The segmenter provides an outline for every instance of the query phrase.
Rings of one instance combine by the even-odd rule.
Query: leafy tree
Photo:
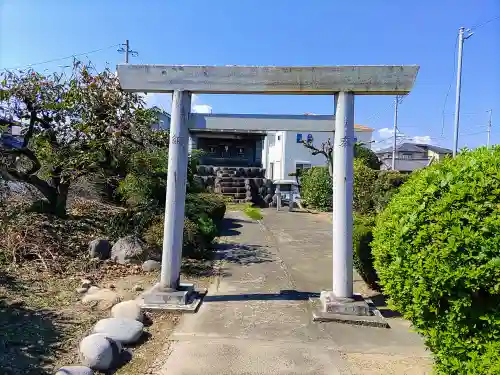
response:
[[[305,204],[318,210],[323,211],[331,210],[332,206],[332,180],[326,167],[313,167],[303,172],[301,179],[301,196]]]
[[[313,144],[313,142],[305,140],[302,142],[305,147],[310,150],[313,156],[318,155],[322,155],[326,158],[326,162],[328,167],[328,171],[331,178],[333,175],[333,144],[329,137],[326,142],[324,142],[318,147]]]
[[[314,145],[313,142],[306,141],[302,141],[303,145],[310,150],[312,155],[323,155],[326,159],[328,169],[330,176],[333,176],[333,144],[330,138],[328,138],[327,141],[323,142],[319,147]],[[379,170],[381,164],[378,158],[374,152],[366,147],[363,143],[356,142],[354,146],[354,158],[360,160],[367,166],[372,169]]]
[[[354,158],[361,161],[368,167],[375,170],[379,170],[381,165],[380,161],[376,154],[370,149],[364,146],[360,143],[356,143],[354,146]]]
[[[150,145],[166,145],[166,134],[162,132],[153,132],[150,127],[155,115],[153,111],[145,109],[143,100],[139,95],[125,92],[120,88],[117,76],[107,68],[101,73],[92,74],[88,65],[75,61],[70,75],[60,74],[44,75],[32,70],[15,72],[7,71],[0,73],[0,113],[4,114],[0,121],[0,125],[21,127],[22,143],[16,148],[0,143],[0,176],[7,180],[30,184],[40,191],[49,203],[50,212],[63,217],[66,213],[66,203],[69,187],[77,178],[93,172],[103,172],[122,163],[125,156]]]

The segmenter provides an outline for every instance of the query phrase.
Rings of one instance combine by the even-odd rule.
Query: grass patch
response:
[[[251,207],[253,206],[249,205],[245,207],[243,211],[248,217],[254,220],[261,220],[263,217],[260,208],[256,207]]]
[[[227,211],[241,211],[244,213],[250,218],[254,220],[260,220],[264,217],[263,216],[261,212],[261,209],[257,207],[253,207],[252,204],[248,203],[231,203],[227,204]]]

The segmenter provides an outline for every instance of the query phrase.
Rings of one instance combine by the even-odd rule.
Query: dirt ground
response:
[[[23,269],[14,269],[0,275],[0,330],[2,334],[0,338],[0,366],[3,374],[10,375],[53,374],[54,370],[64,365],[78,364],[78,343],[90,331],[97,320],[110,316],[109,308],[102,309],[95,305],[85,305],[80,302],[81,296],[76,290],[81,284],[82,279],[90,279],[95,286],[111,288],[119,294],[122,300],[135,299],[141,292],[134,289],[146,289],[154,284],[159,278],[158,272],[145,273],[137,266],[119,266],[110,264],[103,266],[99,272],[75,274],[74,276],[59,276],[42,273],[34,274],[30,272],[23,273]],[[122,375],[146,373],[146,369],[152,366],[157,354],[163,351],[169,333],[179,319],[179,315],[168,313],[157,313],[147,316],[152,323],[146,327],[144,338],[138,346],[129,349],[132,353],[131,360],[114,373]],[[212,280],[210,262],[192,261],[183,265],[183,280],[194,282],[198,288],[206,288]]]

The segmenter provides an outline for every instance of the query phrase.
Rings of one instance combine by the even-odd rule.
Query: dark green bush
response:
[[[371,245],[373,238],[372,230],[375,225],[375,216],[367,216],[355,215],[354,219],[353,234],[353,265],[361,277],[369,287],[375,290],[379,290],[378,277],[373,265],[373,261]]]
[[[190,258],[205,258],[210,257],[212,249],[212,244],[215,237],[219,234],[218,227],[224,216],[226,208],[224,197],[219,195],[206,193],[199,193],[197,194],[188,194],[186,198],[185,214],[183,238],[183,256]],[[148,227],[144,228],[142,233],[145,241],[149,244],[158,248],[162,248],[164,218],[163,214],[158,214],[148,221]]]
[[[369,168],[362,160],[354,159],[353,206],[354,211],[360,214],[371,214],[382,211],[402,184],[407,180],[408,175],[395,171],[380,171]]]
[[[361,144],[357,143],[354,146],[354,156],[355,160],[358,160],[368,167],[375,170],[379,170],[381,165],[380,161],[376,154],[370,149]]]
[[[329,174],[327,167],[313,167],[303,172],[301,178],[301,197],[304,203],[309,207],[322,211],[327,211],[332,209],[332,179]]]
[[[382,211],[387,205],[390,201],[393,195],[396,194],[400,186],[408,179],[409,175],[401,173],[397,171],[379,171],[373,187],[373,207],[376,212]]]
[[[355,212],[362,214],[367,214],[373,212],[374,198],[374,186],[377,179],[377,171],[370,168],[363,163],[363,161],[355,159],[354,161],[353,180],[353,208]]]
[[[191,220],[195,220],[199,217],[200,213],[205,213],[213,220],[216,225],[220,224],[224,217],[226,209],[226,203],[224,197],[221,195],[209,193],[204,193],[190,194],[192,193],[186,195],[185,212],[185,216]]]
[[[184,257],[195,259],[210,258],[211,254],[213,239],[217,236],[218,232],[213,222],[209,217],[205,216],[198,219],[197,222],[185,218],[184,222],[183,237],[183,248],[182,253]],[[162,248],[163,240],[164,216],[158,215],[151,223],[144,233],[143,237],[146,242],[147,243],[158,249]]]
[[[126,209],[111,217],[106,227],[106,231],[110,239],[115,240],[121,237],[132,235],[139,236],[139,238],[155,219],[158,215],[162,214],[163,209],[154,203],[137,205],[136,207]]]
[[[499,363],[491,353],[491,345],[500,341],[500,235],[500,146],[491,149],[481,148],[474,151],[463,151],[454,159],[448,159],[414,174],[400,189],[377,219],[372,246],[375,266],[383,291],[389,296],[392,307],[403,314],[424,337],[427,345],[435,356],[436,370],[438,374],[492,374]],[[492,364],[485,364],[477,358],[489,358]]]

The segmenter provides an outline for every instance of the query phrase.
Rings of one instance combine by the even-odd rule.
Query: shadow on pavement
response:
[[[245,223],[254,223],[251,221],[232,218],[224,218],[221,224],[221,228],[220,235],[223,236],[235,236],[240,234],[241,232],[237,229],[242,227],[244,222]]]
[[[267,249],[267,248],[259,245],[228,243],[217,244],[217,257],[226,261],[242,265],[259,264],[259,263],[272,262],[273,258],[271,254]]]
[[[319,298],[319,293],[302,292],[293,290],[281,290],[280,293],[276,293],[264,294],[260,293],[252,294],[225,295],[207,296],[204,298],[204,302],[219,302],[242,301],[265,301],[269,300],[296,301],[302,301],[307,300],[310,298]]]
[[[380,312],[384,318],[393,318],[402,317],[402,315],[398,312],[390,309],[387,304],[387,297],[382,294],[376,294],[378,295],[371,296],[370,299]]]

